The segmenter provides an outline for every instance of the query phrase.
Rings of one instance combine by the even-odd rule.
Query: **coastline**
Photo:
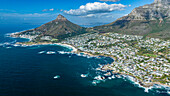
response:
[[[47,42],[36,43],[26,44],[26,42],[18,42],[15,44],[18,44],[24,46],[30,46],[45,45],[57,45],[70,48],[72,49],[71,53],[79,54],[80,53],[85,53],[83,54],[87,55],[91,57],[95,57],[102,56],[109,57],[113,59],[115,60],[111,63],[114,63],[116,60],[116,58],[112,56],[107,56],[103,54],[101,54],[97,55],[82,51],[78,49],[72,45],[68,44],[57,43]],[[152,87],[155,83],[156,84],[167,87],[170,87],[170,85],[163,84],[159,82],[146,83],[144,82],[132,75],[120,72],[115,72],[117,71],[113,72],[112,70],[112,73],[117,74],[131,76],[136,80],[132,81],[139,84],[139,86],[146,88]],[[105,69],[106,71],[110,69]],[[100,69],[102,69],[101,67]]]
[[[72,52],[77,52],[77,50],[74,46],[67,44],[57,43],[45,42],[41,43],[37,43],[25,44],[25,42],[18,42],[15,44],[18,44],[24,46],[31,46],[44,45],[57,45],[65,47],[68,47],[72,49],[71,53]]]
[[[159,82],[146,83],[139,79],[137,77],[130,74],[120,72],[114,71],[112,71],[113,74],[117,74],[130,76],[134,78],[136,80],[132,81],[135,82],[139,84],[141,86],[145,88],[147,88],[151,87],[155,84],[160,85],[166,87],[170,87],[170,85],[163,84]],[[102,69],[105,65],[106,66],[105,64],[104,66],[101,66],[103,67],[99,69],[102,71],[102,70],[106,71],[110,69]]]
[[[166,87],[170,87],[170,85],[163,84],[159,82],[155,82],[147,83],[143,82],[142,80],[137,78],[137,77],[130,74],[126,73],[119,72],[110,70],[111,69],[107,69],[104,67],[108,65],[103,65],[100,69],[100,71],[105,71],[109,70],[112,71],[113,74],[117,74],[130,76],[134,78],[136,80],[132,81],[135,82],[139,84],[141,86],[145,88],[147,88],[151,87],[155,84],[160,85]],[[113,63],[114,63],[114,62],[113,61]]]
[[[170,87],[170,85],[163,84],[159,82],[146,83],[142,81],[134,76],[129,74],[119,72],[115,72],[115,74],[125,75],[133,77],[135,80],[136,81],[132,81],[138,83],[139,85],[145,88],[147,88],[151,87],[155,84],[160,85],[166,87]]]

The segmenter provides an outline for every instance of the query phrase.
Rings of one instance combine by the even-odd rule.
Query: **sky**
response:
[[[66,17],[70,21],[79,25],[89,27],[101,25],[113,22],[115,20],[130,13],[135,7],[138,7],[143,5],[152,3],[155,0],[0,0],[0,24],[36,24],[41,24],[46,23],[56,18],[58,14],[61,14]]]

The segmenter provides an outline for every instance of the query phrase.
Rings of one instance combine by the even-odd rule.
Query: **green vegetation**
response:
[[[158,56],[154,54],[143,54],[143,56],[152,57],[156,58]]]
[[[58,42],[58,39],[53,39],[50,41],[54,42]]]

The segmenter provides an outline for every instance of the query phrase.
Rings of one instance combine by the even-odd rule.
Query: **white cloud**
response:
[[[50,15],[57,15],[55,14],[43,13],[39,14],[41,13],[33,13],[27,14],[13,13],[0,13],[0,16],[5,17],[46,17]]]
[[[63,12],[65,10],[61,9],[60,8],[60,12]]]
[[[121,1],[119,0],[101,0],[99,1],[105,1],[114,2]]]
[[[80,9],[72,9],[68,11],[65,10],[64,13],[72,15],[80,15],[80,16],[92,14],[101,13],[106,13],[111,12],[117,10],[124,10],[124,8],[128,6],[121,4],[110,4],[110,5],[106,3],[95,2],[93,3],[87,3],[86,5],[82,5],[78,8]]]
[[[54,8],[50,8],[52,9],[47,9],[41,10],[44,12],[50,11],[54,11]]]
[[[0,12],[17,12],[15,10],[5,9],[0,9]]]
[[[53,7],[52,9],[48,9],[51,11],[54,11]]]
[[[95,17],[96,18],[101,18],[101,17],[109,15],[111,13],[99,13],[95,14],[90,14],[82,16],[79,17],[91,18]]]
[[[99,13],[95,14],[89,14],[84,16],[80,16],[78,17],[91,18],[116,18],[128,15],[129,14],[117,13]]]

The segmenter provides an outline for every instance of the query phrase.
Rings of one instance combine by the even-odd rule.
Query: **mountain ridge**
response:
[[[147,4],[143,6],[138,7],[132,10],[132,12],[126,16],[120,18],[113,22],[109,24],[94,27],[93,29],[98,31],[101,32],[115,32],[124,34],[137,35],[147,36],[152,37],[165,39],[169,39],[170,33],[170,28],[167,26],[170,26],[170,7],[168,2],[170,1],[168,0],[155,0],[154,3],[150,4]]]

